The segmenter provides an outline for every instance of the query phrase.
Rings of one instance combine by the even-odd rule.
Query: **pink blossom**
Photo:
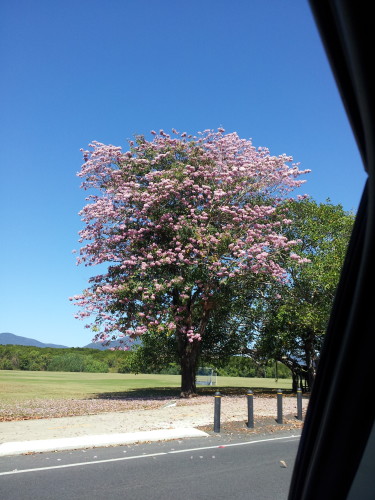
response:
[[[259,275],[266,275],[270,281],[283,281],[286,273],[283,264],[288,257],[302,264],[307,261],[289,250],[299,242],[288,240],[282,232],[284,226],[292,223],[286,211],[282,214],[277,209],[302,182],[300,178],[304,173],[289,155],[272,156],[267,148],[255,148],[250,140],[241,139],[236,133],[227,133],[221,127],[216,131],[206,130],[193,138],[173,130],[173,137],[162,130],[158,133],[151,131],[152,140],[129,141],[129,150],[124,152],[120,147],[94,142],[83,153],[84,162],[78,175],[83,180],[82,188],[94,192],[87,199],[87,204],[80,213],[84,226],[80,234],[81,249],[77,263],[87,266],[108,265],[108,271],[93,277],[87,290],[70,298],[82,309],[76,316],[82,319],[93,318],[92,326],[103,334],[136,336],[144,334],[149,329],[167,328],[185,335],[190,343],[199,342],[205,334],[199,315],[207,301],[217,297],[224,282],[236,284]]]

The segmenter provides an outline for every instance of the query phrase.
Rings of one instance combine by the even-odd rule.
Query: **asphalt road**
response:
[[[0,458],[0,499],[5,500],[55,500],[68,499],[72,500],[121,499],[144,500],[195,499],[226,499],[279,500],[286,499],[300,437],[288,433],[255,437],[247,441],[218,439],[213,437],[118,447],[6,457]]]

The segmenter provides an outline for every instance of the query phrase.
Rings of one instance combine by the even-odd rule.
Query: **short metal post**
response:
[[[221,401],[221,396],[220,392],[215,392],[215,397],[214,395],[215,400],[214,409],[214,432],[220,433],[220,421]]]
[[[247,428],[254,428],[254,420],[253,401],[253,391],[249,389],[247,392],[247,399],[248,415]]]
[[[298,420],[302,420],[302,390],[301,388],[297,388],[297,418]]]
[[[277,392],[277,423],[279,424],[283,424],[283,395],[281,389],[278,389]]]

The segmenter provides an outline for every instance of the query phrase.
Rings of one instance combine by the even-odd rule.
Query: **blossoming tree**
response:
[[[208,130],[193,137],[173,130],[171,135],[161,131],[150,140],[140,136],[129,143],[129,151],[123,152],[119,147],[93,142],[88,151],[83,151],[85,161],[78,175],[83,178],[82,188],[94,190],[81,213],[85,227],[80,233],[82,246],[78,262],[90,266],[106,263],[108,272],[91,277],[89,289],[72,298],[81,309],[76,317],[91,318],[91,326],[96,333],[95,340],[103,342],[121,337],[137,338],[146,332],[166,334],[173,337],[181,365],[181,396],[189,397],[196,392],[195,377],[201,341],[223,297],[223,290],[238,287],[242,280],[283,280],[287,276],[282,263],[288,258],[302,261],[292,250],[296,242],[283,237],[281,227],[291,222],[279,207],[292,190],[304,182],[298,178],[303,173],[288,155],[272,156],[266,148],[255,148],[249,140],[243,140],[235,133],[226,134],[222,128],[216,132]]]

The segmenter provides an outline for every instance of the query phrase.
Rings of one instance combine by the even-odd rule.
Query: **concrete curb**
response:
[[[193,437],[207,437],[209,434],[194,428],[183,428],[179,429],[168,429],[148,431],[143,431],[131,433],[106,434],[82,436],[78,437],[28,441],[10,442],[0,444],[0,456],[21,455],[19,454],[46,452],[101,447],[116,445],[124,445],[144,442],[148,442]]]

